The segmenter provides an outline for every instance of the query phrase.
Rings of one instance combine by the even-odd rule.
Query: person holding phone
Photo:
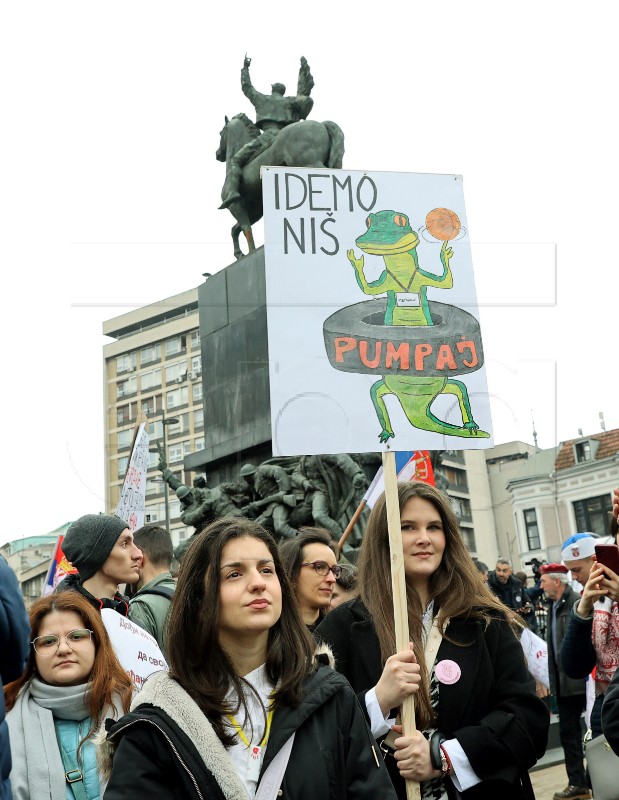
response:
[[[592,708],[590,724],[593,738],[602,734],[601,709],[607,689],[619,665],[619,572],[614,570],[609,563],[619,568],[619,552],[609,556],[607,549],[599,550],[599,545],[595,546],[595,537],[587,537],[592,540],[596,551],[596,558],[603,557],[606,563],[596,560],[591,570],[579,602],[572,608],[561,651],[561,667],[570,678],[584,678],[596,667],[595,688],[595,700]],[[580,546],[586,548],[587,541]]]

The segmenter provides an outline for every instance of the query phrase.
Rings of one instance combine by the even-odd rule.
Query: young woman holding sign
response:
[[[195,536],[182,562],[169,622],[168,655],[170,670],[150,676],[134,703],[133,711],[109,729],[108,742],[116,748],[105,800],[166,800],[194,798],[213,800],[275,800],[276,796],[293,800],[396,799],[394,789],[354,694],[342,675],[315,661],[315,645],[300,616],[294,593],[283,569],[273,538],[256,523],[238,518],[222,518]]]
[[[4,688],[13,764],[10,778],[14,800],[99,800],[103,793],[97,769],[95,748],[91,739],[105,717],[121,717],[129,708],[133,685],[116,658],[99,613],[85,598],[72,590],[37,600],[30,609],[31,651],[24,675]]]
[[[398,483],[411,649],[396,654],[386,506],[383,494],[370,515],[358,562],[360,597],[333,610],[316,629],[316,636],[333,647],[337,668],[348,678],[367,711],[375,737],[385,736],[393,725],[398,736],[391,736],[381,745],[399,798],[406,798],[404,778],[421,782],[422,798],[454,797],[460,790],[470,800],[534,798],[527,771],[545,751],[549,719],[544,704],[538,698],[508,611],[483,584],[464,543],[448,499],[434,488],[422,483]],[[415,695],[417,731],[402,737],[400,726],[394,726],[395,709],[411,694]]]

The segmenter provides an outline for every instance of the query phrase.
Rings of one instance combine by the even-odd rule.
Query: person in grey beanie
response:
[[[135,584],[139,579],[139,568],[142,557],[141,551],[135,545],[132,534],[125,521],[116,516],[100,514],[88,514],[81,517],[70,526],[62,544],[63,550],[67,558],[77,570],[77,574],[68,575],[59,585],[55,591],[73,590],[79,592],[97,609],[112,608],[124,616],[128,616],[128,600],[118,592],[119,584]]]

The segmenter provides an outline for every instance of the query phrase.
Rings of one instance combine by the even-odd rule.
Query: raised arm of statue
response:
[[[249,72],[249,67],[251,63],[251,59],[246,56],[245,58],[244,65],[241,72],[241,83],[242,91],[252,104],[255,106],[266,96],[254,89]]]
[[[301,57],[297,88],[297,95],[309,97],[314,86],[314,80],[309,68],[308,62],[305,57]]]

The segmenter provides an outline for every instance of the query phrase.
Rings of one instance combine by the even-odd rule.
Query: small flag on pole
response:
[[[434,474],[429,451],[400,451],[395,453],[396,459],[396,470],[398,481],[418,481],[435,485]],[[367,507],[372,508],[385,488],[382,465],[377,472],[364,497]]]
[[[51,563],[43,586],[42,597],[52,594],[58,585],[67,575],[77,573],[77,571],[68,560],[63,551],[62,546],[64,536],[60,535],[57,540],[53,553]]]

